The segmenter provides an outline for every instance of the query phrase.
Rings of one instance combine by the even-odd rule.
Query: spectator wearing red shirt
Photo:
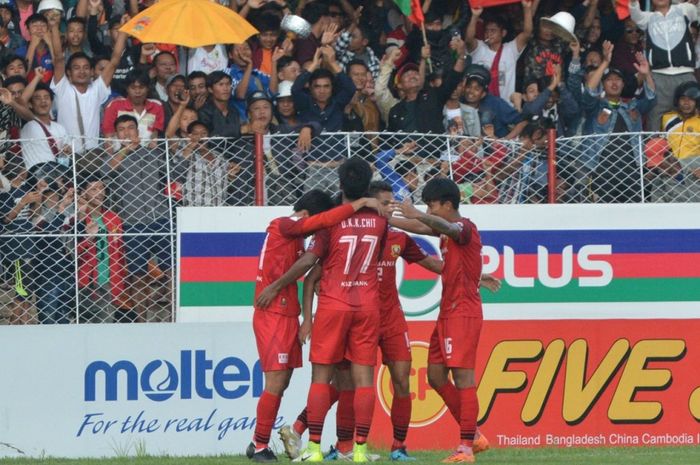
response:
[[[106,186],[99,178],[85,180],[79,200],[79,216],[80,226],[86,233],[77,244],[79,300],[81,322],[95,322],[102,323],[109,322],[134,321],[135,315],[129,307],[129,299],[126,291],[127,275],[123,236],[123,224],[120,216],[105,207]]]
[[[114,135],[114,123],[119,116],[126,114],[134,116],[138,123],[139,137],[144,140],[155,138],[164,131],[164,112],[163,105],[160,101],[148,98],[150,79],[146,73],[138,70],[131,71],[126,79],[127,91],[127,96],[116,98],[109,102],[105,110],[102,125],[102,131],[105,136],[110,137]]]

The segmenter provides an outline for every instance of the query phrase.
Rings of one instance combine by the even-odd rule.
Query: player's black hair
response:
[[[371,181],[369,188],[369,192],[370,196],[375,196],[381,192],[388,192],[393,193],[392,186],[388,182],[381,180],[377,181]]]
[[[441,203],[450,202],[455,210],[458,210],[461,197],[459,188],[455,182],[447,178],[431,179],[425,186],[422,192],[421,198],[424,203],[427,204],[434,201],[438,201]]]
[[[312,189],[301,196],[295,204],[293,208],[296,213],[302,210],[307,210],[311,216],[331,209],[334,205],[330,195],[324,191],[319,189]]]
[[[372,176],[372,169],[368,162],[359,157],[353,157],[348,159],[339,166],[338,171],[340,187],[347,199],[353,201],[361,198],[367,194]]]

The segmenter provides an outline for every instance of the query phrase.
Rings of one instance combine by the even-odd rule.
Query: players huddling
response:
[[[489,447],[484,437],[477,434],[476,423],[478,408],[474,376],[474,366],[482,319],[479,285],[481,278],[481,241],[475,225],[459,214],[460,191],[450,179],[435,179],[426,185],[421,196],[428,208],[425,214],[407,202],[395,203],[390,185],[380,182],[371,183],[372,170],[368,163],[357,157],[346,160],[338,169],[342,204],[333,208],[329,195],[315,190],[304,195],[294,207],[294,215],[275,219],[270,223],[260,257],[256,288],[254,331],[266,384],[258,404],[255,434],[246,454],[256,462],[277,461],[268,445],[281,400],[294,368],[301,367],[301,346],[311,335],[310,355],[312,378],[305,409],[294,424],[279,430],[289,456],[298,461],[324,461],[320,442],[325,416],[337,400],[337,444],[325,458],[365,462],[379,457],[366,451],[375,402],[373,375],[379,347],[383,362],[389,369],[394,390],[391,412],[394,439],[390,459],[400,461],[413,460],[404,446],[411,415],[409,380],[411,359],[408,329],[395,284],[395,265],[399,257],[442,275],[443,291],[439,317],[430,342],[428,376],[430,385],[440,394],[460,426],[460,441],[457,450],[443,462],[474,462],[474,454]],[[414,233],[439,236],[443,261],[427,255],[410,236],[388,225]],[[311,269],[304,283],[303,324],[299,324],[300,307],[296,281]],[[300,451],[301,435],[308,428],[309,441],[305,451]],[[318,295],[317,309],[311,325],[311,309],[315,287]],[[304,237],[315,233],[308,250],[304,253]],[[492,279],[485,283],[494,290],[500,283]],[[397,210],[403,217],[391,216]]]

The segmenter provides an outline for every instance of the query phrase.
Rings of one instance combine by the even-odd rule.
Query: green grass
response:
[[[572,448],[504,449],[492,450],[477,456],[477,463],[482,464],[517,465],[521,464],[578,465],[700,465],[700,447],[630,447],[628,448]],[[70,460],[66,459],[6,459],[2,461],[3,465],[43,464],[48,465],[87,465],[91,464],[106,465],[223,465],[252,464],[243,456],[219,456],[217,457],[187,457],[183,458],[165,457],[150,457]],[[437,463],[446,456],[449,452],[417,452],[412,454],[418,458],[418,463]],[[394,463],[387,460],[373,463],[381,464]],[[280,458],[281,463],[290,462],[285,458]]]

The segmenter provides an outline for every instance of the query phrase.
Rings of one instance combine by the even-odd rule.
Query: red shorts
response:
[[[393,306],[389,309],[382,309],[379,340],[379,346],[381,350],[383,363],[394,361],[411,361],[410,342],[408,335],[408,329],[404,313],[400,306]]]
[[[403,361],[412,361],[408,331],[405,332],[386,337],[380,337],[379,345],[382,355],[382,363],[386,365],[388,362]]]
[[[457,368],[474,369],[477,350],[483,319],[479,317],[454,317],[445,319],[438,319],[430,341],[428,360],[430,364],[442,364],[450,368]]]
[[[302,366],[302,357],[301,346],[298,340],[299,322],[298,318],[268,311],[256,310],[253,317],[253,327],[262,370],[263,372],[276,371],[298,368]]]
[[[335,364],[340,362],[345,358],[356,364],[371,366],[375,366],[378,341],[379,321],[380,317],[378,310],[363,310],[349,311],[320,308],[315,314],[312,330],[310,352],[310,359],[311,363],[328,364]]]
[[[400,305],[396,305],[388,308],[382,308],[381,312],[380,327],[380,338],[387,336],[392,336],[398,333],[403,333],[408,331],[405,315]]]

